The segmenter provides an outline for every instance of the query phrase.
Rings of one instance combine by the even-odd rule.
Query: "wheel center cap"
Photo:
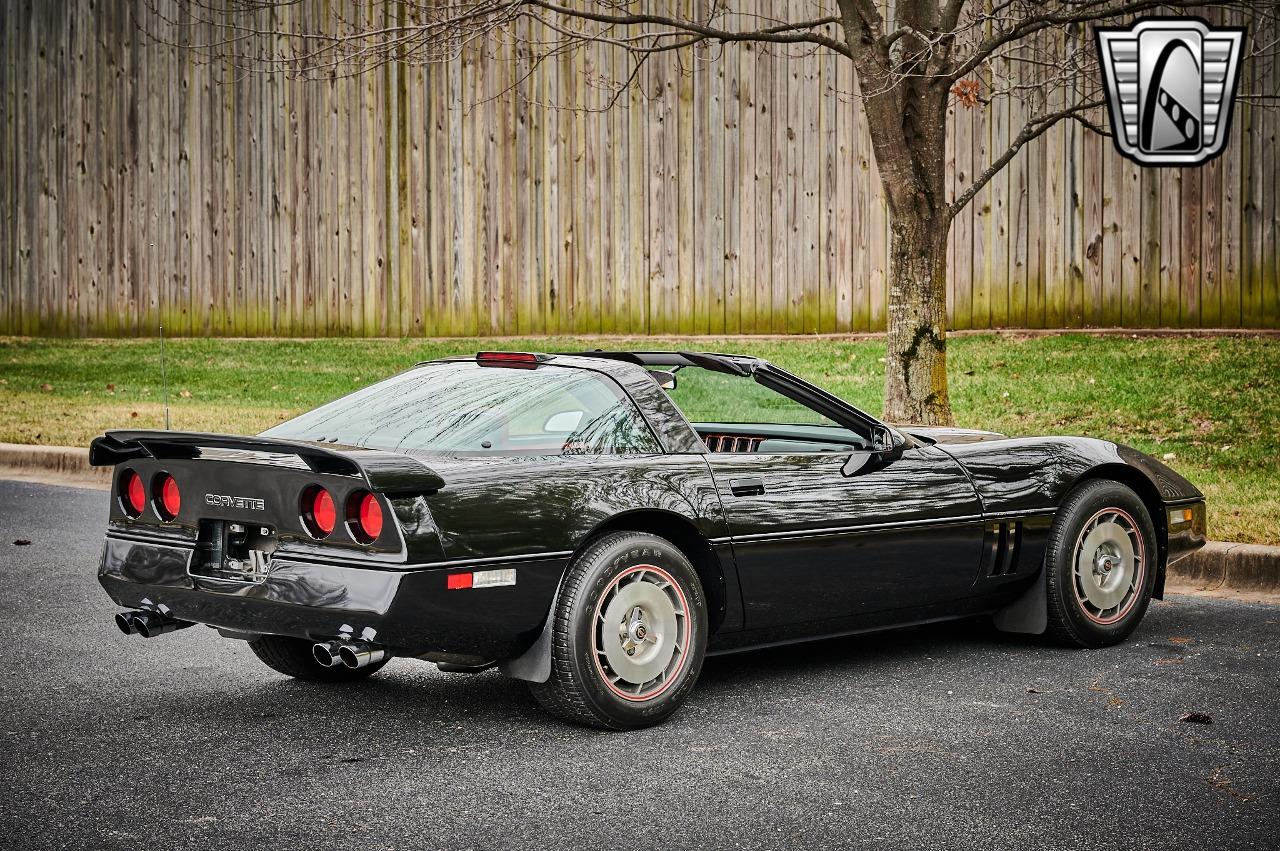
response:
[[[623,626],[623,642],[629,653],[633,653],[636,645],[643,644],[648,634],[648,630],[644,610],[637,606],[632,611]]]

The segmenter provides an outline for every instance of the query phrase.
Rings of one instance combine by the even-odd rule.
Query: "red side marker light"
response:
[[[449,574],[447,577],[447,590],[467,589],[472,587],[472,573],[461,573]]]
[[[467,573],[457,573],[448,575],[446,583],[448,590],[468,589],[472,588],[477,589],[515,585],[517,581],[517,573],[515,568],[502,568],[502,569],[475,571]]]

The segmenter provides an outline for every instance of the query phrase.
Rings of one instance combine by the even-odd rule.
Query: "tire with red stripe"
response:
[[[708,620],[705,596],[694,568],[679,549],[661,537],[639,532],[613,532],[594,540],[571,564],[553,608],[551,676],[546,683],[530,683],[533,694],[548,711],[567,720],[604,729],[623,730],[660,724],[683,704],[698,678],[705,653]]]
[[[1159,554],[1155,530],[1147,507],[1133,490],[1115,481],[1093,479],[1074,489],[1061,504],[1050,532],[1045,563],[1047,574],[1048,636],[1059,644],[1075,647],[1094,648],[1113,645],[1127,638],[1141,622],[1150,601],[1159,567]]]

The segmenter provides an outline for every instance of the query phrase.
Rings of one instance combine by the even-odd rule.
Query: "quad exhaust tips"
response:
[[[317,662],[326,668],[341,665],[351,669],[356,669],[380,662],[387,657],[386,650],[363,641],[335,641],[317,643],[313,647],[313,655]]]
[[[193,626],[193,622],[185,621],[172,618],[154,611],[136,610],[118,613],[114,616],[114,620],[120,631],[126,635],[138,634],[146,638],[150,638]]]

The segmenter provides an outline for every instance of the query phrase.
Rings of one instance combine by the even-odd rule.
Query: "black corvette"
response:
[[[500,671],[527,682],[544,706],[563,718],[608,729],[634,728],[661,722],[688,698],[706,654],[946,619],[990,614],[1003,630],[1039,634],[1076,647],[1102,647],[1126,638],[1163,590],[1166,565],[1204,543],[1205,507],[1201,492],[1161,462],[1114,442],[1074,437],[1008,438],[988,432],[886,425],[821,389],[757,358],[703,353],[593,351],[575,355],[494,352],[425,363],[251,437],[162,431],[112,431],[92,442],[91,462],[117,468],[99,581],[124,611],[115,619],[124,632],[148,637],[201,623],[248,644],[268,666],[293,677],[326,682],[362,679],[396,656],[430,660],[449,672]]]

